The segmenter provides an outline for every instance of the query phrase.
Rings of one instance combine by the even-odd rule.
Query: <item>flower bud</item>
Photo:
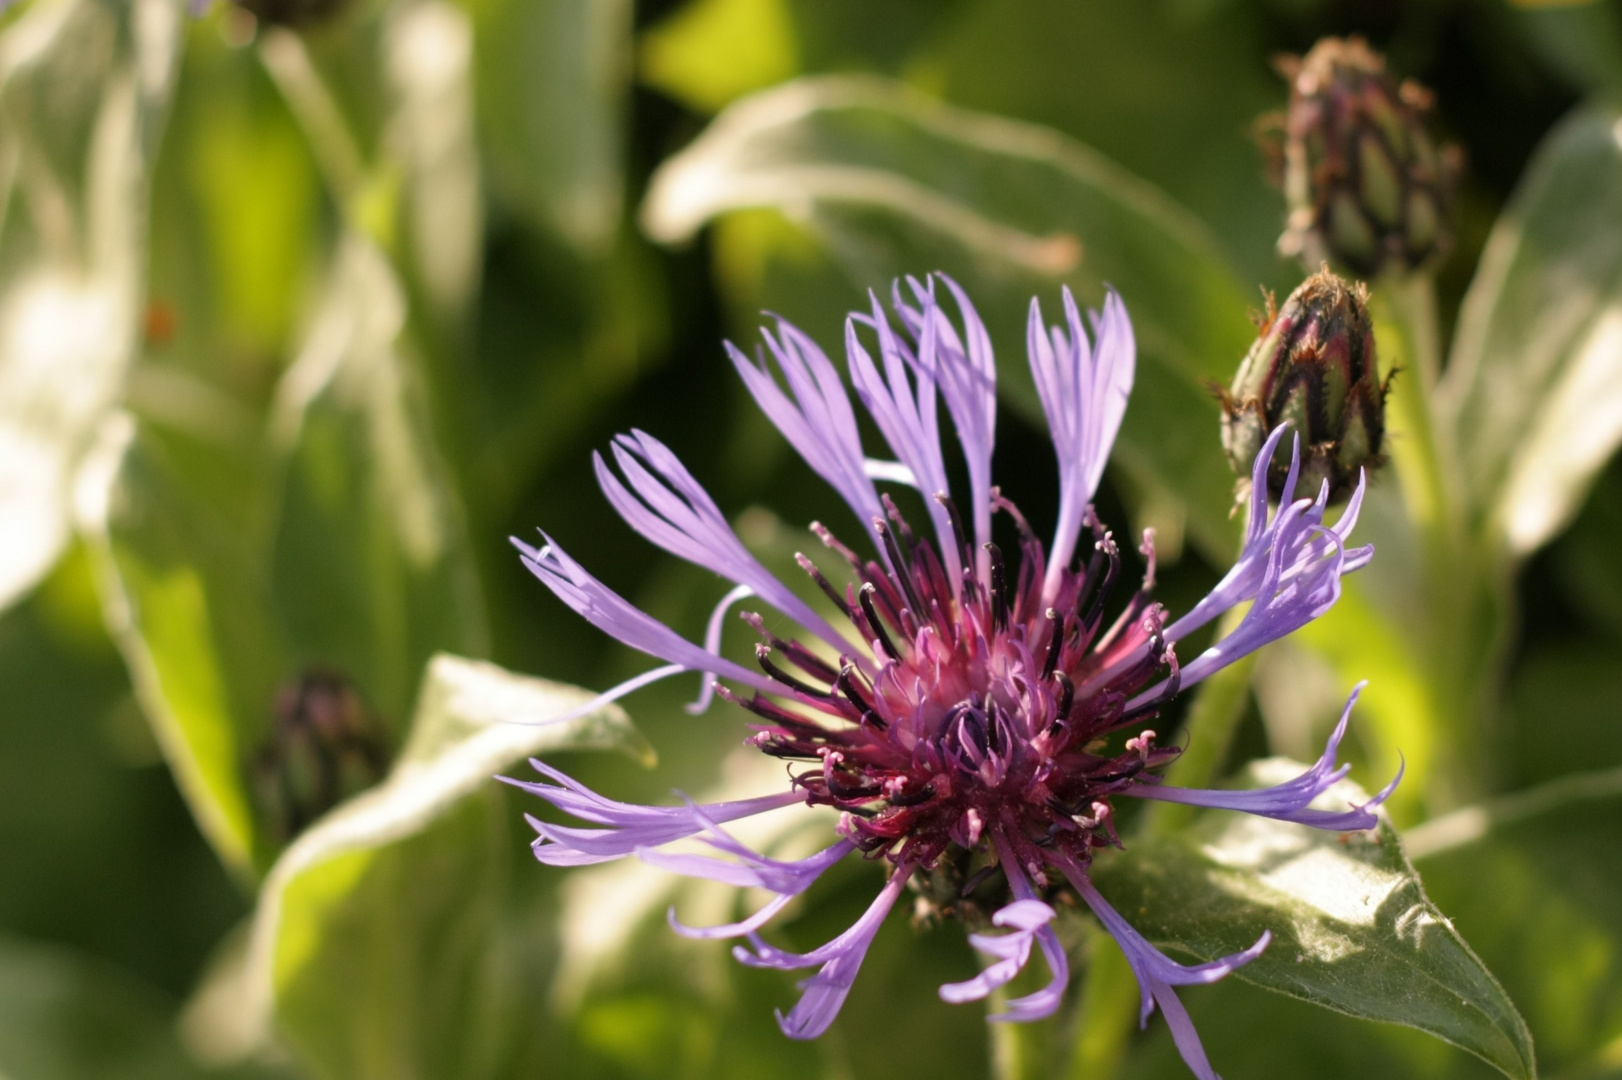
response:
[[[238,0],[240,6],[265,25],[280,25],[297,29],[313,25],[329,19],[341,9],[345,0]]]
[[[1432,95],[1412,79],[1399,85],[1386,73],[1383,58],[1358,37],[1321,39],[1305,57],[1281,59],[1279,68],[1291,82],[1290,104],[1282,123],[1282,147],[1274,149],[1288,206],[1287,228],[1278,245],[1283,254],[1299,257],[1308,268],[1325,260],[1369,279],[1391,269],[1403,273],[1435,260],[1450,244],[1451,197],[1460,164],[1457,148],[1438,149],[1425,122]]]
[[[370,713],[352,683],[340,674],[315,667],[281,688],[276,694],[274,731],[254,762],[255,787],[264,819],[279,841],[287,842],[337,803],[379,782],[386,771],[389,757],[379,721]]]
[[[1277,311],[1271,300],[1257,340],[1241,364],[1231,389],[1222,392],[1224,448],[1235,471],[1247,483],[1257,453],[1273,427],[1288,422],[1303,443],[1298,493],[1314,497],[1324,480],[1330,484],[1330,502],[1342,501],[1356,486],[1360,469],[1373,469],[1383,462],[1384,401],[1389,382],[1379,379],[1374,335],[1367,307],[1367,289],[1361,284],[1351,286],[1324,268],[1297,288]],[[1278,454],[1268,472],[1268,487],[1274,497],[1279,497],[1289,471],[1290,454]]]

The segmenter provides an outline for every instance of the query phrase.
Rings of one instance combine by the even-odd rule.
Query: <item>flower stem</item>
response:
[[[258,51],[262,61],[306,135],[327,184],[341,204],[345,202],[360,188],[365,172],[362,156],[344,121],[336,103],[317,72],[301,39],[291,31],[277,27],[263,32]]]
[[[1208,677],[1201,686],[1185,725],[1187,735],[1185,752],[1165,771],[1167,783],[1185,787],[1208,787],[1214,781],[1227,757],[1240,722],[1245,714],[1257,654],[1251,653]],[[1157,835],[1173,833],[1187,826],[1197,810],[1190,806],[1155,801],[1145,808],[1144,832]],[[1242,606],[1225,613],[1218,627],[1217,641],[1226,636],[1242,621],[1246,608]]]
[[[1090,928],[1091,937],[1077,1020],[1078,1029],[1065,1077],[1069,1080],[1113,1080],[1125,1059],[1137,1024],[1138,996],[1136,980],[1121,949],[1102,926],[1094,924]]]
[[[1497,654],[1503,608],[1493,589],[1494,575],[1478,545],[1471,542],[1467,510],[1462,499],[1450,430],[1433,411],[1432,401],[1440,369],[1440,341],[1433,280],[1423,273],[1382,281],[1372,300],[1377,336],[1389,363],[1400,370],[1388,401],[1389,444],[1405,507],[1414,531],[1424,599],[1424,624],[1410,628],[1414,646],[1424,658],[1419,667],[1430,688],[1428,696],[1438,707],[1437,721],[1445,730],[1438,733],[1458,749],[1426,783],[1432,812],[1476,796],[1486,778],[1479,758],[1469,748],[1485,746],[1480,737],[1490,712],[1487,692]]]

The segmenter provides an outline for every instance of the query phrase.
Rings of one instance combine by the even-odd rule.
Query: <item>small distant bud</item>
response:
[[[1302,440],[1301,474],[1297,490],[1302,496],[1314,497],[1323,481],[1329,481],[1331,503],[1343,500],[1356,486],[1360,469],[1375,469],[1382,461],[1385,384],[1379,378],[1374,337],[1364,285],[1351,286],[1325,268],[1298,287],[1279,310],[1269,310],[1258,338],[1243,361],[1230,390],[1223,392],[1223,443],[1231,465],[1247,481],[1256,455],[1272,428],[1287,421]],[[1269,491],[1277,498],[1289,473],[1290,453],[1277,454],[1268,474]]]
[[[255,789],[266,821],[279,840],[288,842],[316,819],[343,800],[380,782],[387,769],[389,755],[380,722],[367,708],[353,684],[343,676],[329,670],[311,669],[277,691],[274,709],[275,729],[254,762]]]
[[[344,0],[238,0],[240,6],[264,24],[286,26],[297,30],[325,21],[335,15],[344,5]]]
[[[1322,39],[1304,58],[1285,58],[1279,66],[1291,83],[1290,102],[1278,141],[1269,149],[1288,202],[1287,228],[1278,245],[1284,254],[1298,257],[1308,267],[1327,261],[1370,279],[1388,270],[1404,272],[1430,263],[1448,248],[1452,193],[1459,169],[1458,150],[1452,146],[1438,150],[1426,123],[1432,95],[1410,79],[1399,86],[1386,71],[1383,58],[1358,37]]]

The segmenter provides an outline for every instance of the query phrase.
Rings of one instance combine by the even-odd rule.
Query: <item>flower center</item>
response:
[[[1040,865],[1040,848],[1058,847],[1084,866],[1096,846],[1116,843],[1108,800],[1146,768],[1166,763],[1178,752],[1152,746],[1152,734],[1133,740],[1119,753],[1105,752],[1108,734],[1149,717],[1175,689],[1176,659],[1163,635],[1161,608],[1148,600],[1153,584],[1153,551],[1145,542],[1150,571],[1107,630],[1102,617],[1121,565],[1114,540],[1093,521],[1093,553],[1084,569],[1057,574],[1044,596],[1045,552],[1014,507],[999,497],[997,505],[1019,525],[1023,557],[1016,577],[990,543],[980,560],[965,549],[954,554],[961,572],[949,575],[933,545],[916,538],[889,500],[890,523],[874,521],[887,563],[863,562],[824,529],[814,527],[829,548],[847,557],[856,578],[841,595],[803,555],[800,561],[870,646],[865,654],[840,656],[837,669],[804,646],[771,636],[758,616],[747,617],[764,639],[757,651],[762,667],[797,708],[757,695],[747,701],[722,691],[766,720],[751,742],[767,754],[807,763],[793,776],[809,803],[843,810],[843,833],[870,855],[930,869],[994,847]],[[1133,711],[1125,705],[1170,667],[1170,692]]]

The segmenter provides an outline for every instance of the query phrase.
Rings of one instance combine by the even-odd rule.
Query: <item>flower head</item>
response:
[[[1288,227],[1278,243],[1282,254],[1298,256],[1309,269],[1326,259],[1361,276],[1372,277],[1389,270],[1402,273],[1434,263],[1451,244],[1451,204],[1462,162],[1456,147],[1438,148],[1428,120],[1432,94],[1411,79],[1398,84],[1386,70],[1384,59],[1360,38],[1330,38],[1319,41],[1304,57],[1285,57],[1279,67],[1292,86],[1287,114],[1265,119],[1276,130],[1266,141],[1289,205]]]
[[[543,782],[515,782],[591,826],[579,829],[535,821],[537,858],[565,866],[633,854],[675,872],[768,889],[778,898],[736,925],[677,931],[699,937],[742,936],[736,958],[751,966],[817,969],[781,1026],[791,1037],[816,1037],[833,1022],[879,926],[909,883],[923,894],[961,896],[990,882],[1002,899],[972,944],[992,961],[977,978],[939,989],[946,1001],[980,1000],[1015,977],[1038,947],[1053,977],[1044,989],[1009,1002],[998,1020],[1037,1020],[1059,1007],[1069,972],[1049,901],[1067,883],[1122,943],[1144,990],[1144,1017],[1158,1003],[1197,1075],[1213,1077],[1172,986],[1214,980],[1257,955],[1266,944],[1196,968],[1175,964],[1139,937],[1091,886],[1087,870],[1099,850],[1117,846],[1113,800],[1130,796],[1222,807],[1336,829],[1369,828],[1374,804],[1340,814],[1308,808],[1345,770],[1334,763],[1345,717],[1320,762],[1296,781],[1256,793],[1168,787],[1156,772],[1180,753],[1140,728],[1184,688],[1325,612],[1339,596],[1341,575],[1364,565],[1372,550],[1348,546],[1362,485],[1336,525],[1324,524],[1328,490],[1295,501],[1299,449],[1276,512],[1269,514],[1266,474],[1284,430],[1274,431],[1257,457],[1251,519],[1239,562],[1203,602],[1174,622],[1155,601],[1152,534],[1139,546],[1149,569],[1124,598],[1120,547],[1091,505],[1126,406],[1136,361],[1132,325],[1118,295],[1086,317],[1066,290],[1063,323],[1051,327],[1032,301],[1027,348],[1061,467],[1056,533],[1045,543],[990,481],[996,417],[996,371],[991,344],[971,301],[948,277],[896,287],[892,316],[875,300],[845,326],[850,382],[894,456],[869,458],[843,378],[811,338],[779,319],[756,358],[727,347],[752,396],[814,470],[842,495],[868,537],[869,555],[812,526],[843,571],[830,575],[803,553],[798,561],[838,618],[824,617],[752,557],[706,493],[667,448],[643,432],[621,437],[596,471],[607,496],[628,522],[657,545],[733,580],[703,645],[689,641],[610,591],[549,540],[540,549],[515,541],[528,567],[574,610],[617,639],[666,663],[602,696],[608,700],[658,677],[690,670],[718,678],[716,693],[755,716],[754,747],[793,764],[788,790],[745,802],[649,808],[610,801],[538,762]],[[852,853],[886,865],[889,879],[865,915],[841,936],[805,954],[784,953],[760,936],[761,927],[832,864]],[[726,832],[725,823],[797,802],[841,811],[833,844],[797,863],[755,853]],[[719,656],[720,612],[750,595],[804,627],[804,640],[780,638],[758,614],[744,616],[760,637],[755,671]],[[1233,634],[1184,663],[1175,644],[1237,604],[1253,603]],[[939,419],[941,404],[952,419],[970,480],[963,506],[948,491]],[[884,486],[922,495],[930,533],[916,532]],[[1012,519],[1019,557],[1010,560],[990,535],[995,513]],[[661,850],[678,839],[706,844],[716,856]]]

